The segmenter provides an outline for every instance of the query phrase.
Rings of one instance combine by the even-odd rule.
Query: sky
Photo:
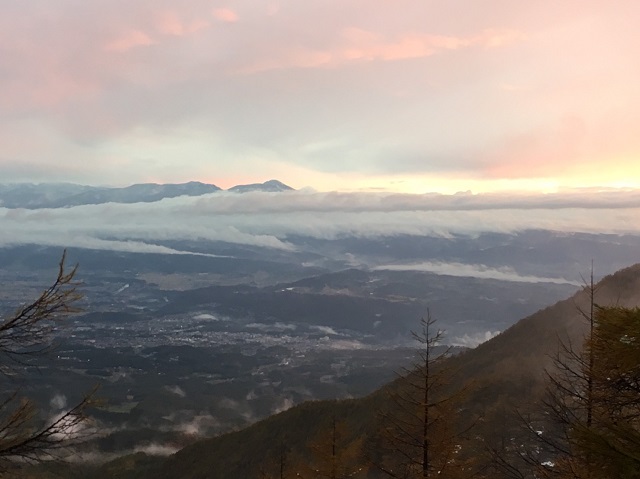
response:
[[[0,183],[47,181],[119,186],[145,182],[176,183],[198,180],[226,187],[276,178],[296,188],[310,187],[318,191],[426,193],[513,191],[552,192],[578,188],[621,187],[640,188],[640,29],[640,1],[567,0],[559,1],[467,0],[230,0],[225,2],[198,0],[0,0]]]

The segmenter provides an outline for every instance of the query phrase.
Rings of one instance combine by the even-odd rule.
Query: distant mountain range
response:
[[[138,184],[120,188],[98,187],[65,183],[53,183],[31,184],[27,183],[9,184],[0,184],[0,207],[33,209],[42,208],[59,208],[91,204],[155,202],[163,199],[181,196],[198,196],[223,191],[217,185],[198,182],[190,182],[179,184],[156,184],[152,183]],[[270,180],[263,183],[259,183],[235,186],[226,190],[231,192],[244,193],[256,191],[273,192],[292,191],[294,189],[277,180]]]
[[[228,189],[230,191],[241,193],[255,191],[274,192],[291,191],[294,189],[290,187],[277,180],[270,180],[263,183],[258,183],[243,185],[237,185]]]

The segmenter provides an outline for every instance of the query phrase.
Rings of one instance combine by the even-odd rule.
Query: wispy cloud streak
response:
[[[516,271],[509,267],[497,268],[492,268],[485,265],[477,264],[450,263],[436,262],[420,262],[422,263],[398,264],[393,264],[383,265],[373,268],[377,270],[404,271],[423,271],[443,275],[478,278],[483,279],[493,279],[503,281],[521,282],[530,283],[542,283],[569,284],[581,287],[582,283],[567,280],[562,278],[542,277],[518,274]]]

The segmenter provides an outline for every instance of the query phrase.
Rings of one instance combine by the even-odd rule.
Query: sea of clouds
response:
[[[244,194],[218,193],[197,197],[179,197],[151,203],[86,205],[66,208],[28,210],[0,208],[1,235],[0,246],[28,244],[148,253],[175,254],[204,254],[174,249],[160,243],[169,240],[194,240],[217,241],[288,251],[297,249],[290,238],[302,236],[328,240],[347,237],[367,238],[400,235],[448,237],[454,235],[477,235],[484,232],[512,233],[525,230],[540,229],[569,233],[575,232],[627,234],[640,234],[640,192],[635,190],[621,191],[602,191],[578,190],[546,195],[469,194],[443,195],[438,194],[326,193],[299,191],[279,193],[252,192]]]

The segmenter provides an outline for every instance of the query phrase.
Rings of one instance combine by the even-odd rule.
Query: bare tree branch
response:
[[[57,458],[62,450],[83,440],[91,433],[86,414],[87,408],[94,403],[95,388],[87,394],[73,407],[56,415],[48,420],[43,421],[38,414],[38,409],[33,401],[20,396],[19,391],[10,392],[0,403],[0,473],[19,463],[39,461],[50,458]],[[55,281],[34,301],[21,307],[11,315],[0,320],[0,355],[8,360],[0,363],[0,369],[6,376],[10,373],[16,374],[20,366],[31,360],[50,352],[53,344],[53,332],[70,314],[80,311],[76,305],[82,296],[77,290],[79,283],[74,280],[77,264],[69,271],[65,268],[66,250],[60,261]]]

